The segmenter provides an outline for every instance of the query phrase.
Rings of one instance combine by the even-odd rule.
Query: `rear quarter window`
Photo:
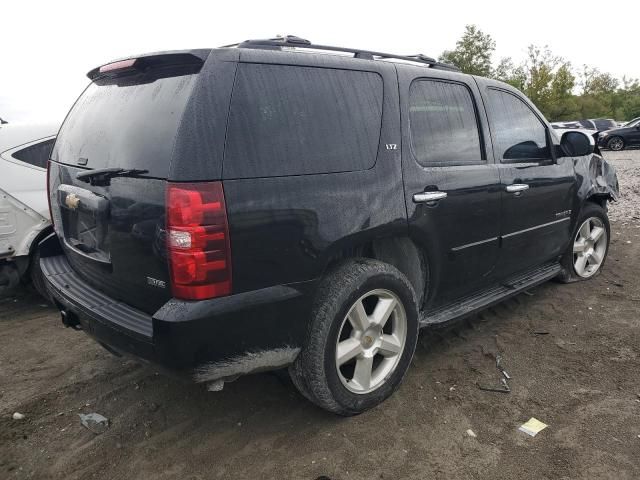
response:
[[[42,141],[24,148],[17,151],[12,154],[13,158],[37,167],[43,168],[47,168],[47,163],[50,157],[53,146],[55,142],[55,138]]]
[[[224,179],[313,174],[362,170],[370,168],[375,164],[380,133],[383,95],[383,79],[376,73],[359,71],[278,65],[254,64],[240,64],[232,97],[223,171]]]

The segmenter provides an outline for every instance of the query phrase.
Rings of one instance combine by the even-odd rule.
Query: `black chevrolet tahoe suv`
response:
[[[84,331],[110,351],[147,360],[217,389],[238,376],[252,372],[288,368],[292,381],[304,396],[326,410],[352,416],[380,403],[398,388],[414,354],[419,329],[469,315],[549,279],[572,281],[593,277],[604,265],[610,237],[606,206],[619,192],[615,172],[596,152],[590,137],[572,131],[559,138],[539,111],[522,93],[503,83],[463,74],[424,55],[406,56],[317,45],[296,37],[249,41],[217,49],[164,52],[120,60],[89,71],[90,84],[71,109],[60,130],[48,167],[48,193],[55,232],[40,243],[41,267],[64,324]]]

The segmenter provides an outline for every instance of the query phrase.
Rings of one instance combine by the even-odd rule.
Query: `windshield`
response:
[[[624,128],[634,127],[640,124],[640,118],[637,118],[624,125]]]

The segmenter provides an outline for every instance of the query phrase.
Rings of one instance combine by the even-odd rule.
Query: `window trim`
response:
[[[478,108],[476,99],[471,88],[464,82],[435,77],[417,77],[412,80],[408,88],[407,109],[407,117],[409,148],[413,159],[417,165],[423,168],[457,166],[467,166],[484,165],[488,164],[484,134]],[[474,111],[480,148],[480,160],[471,162],[447,162],[443,161],[425,162],[420,162],[414,148],[413,133],[412,135],[410,110],[411,104],[411,92],[415,84],[422,81],[437,82],[458,85],[464,87],[470,95],[471,101]]]
[[[513,96],[523,104],[534,115],[544,128],[546,144],[548,151],[548,158],[505,159],[501,157],[498,160],[500,164],[532,164],[539,165],[543,164],[556,163],[556,159],[548,125],[529,104],[528,102],[519,95],[506,89],[497,87],[489,86],[486,91],[495,91]],[[494,153],[494,156],[497,156],[498,150],[497,140],[495,137],[489,111],[488,110],[487,115]],[[493,107],[487,94],[487,101],[489,105],[489,110]]]

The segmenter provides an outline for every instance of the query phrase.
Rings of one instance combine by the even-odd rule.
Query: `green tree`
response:
[[[575,119],[577,112],[579,111],[576,99],[572,92],[576,83],[576,79],[571,70],[569,63],[564,63],[556,69],[551,85],[551,92],[545,114],[549,118],[554,119],[554,121],[561,120],[570,120]]]
[[[579,109],[581,118],[614,117],[624,101],[618,90],[619,81],[609,74],[600,72],[599,69],[584,65],[580,82],[582,89],[581,94],[578,98]]]
[[[490,35],[483,32],[474,25],[467,25],[462,36],[456,43],[455,49],[443,52],[439,60],[458,66],[465,73],[491,77],[509,84],[525,93],[550,121],[573,120],[602,117],[628,120],[640,116],[640,81],[623,77],[621,82],[610,74],[585,65],[576,77],[570,62],[554,54],[547,46],[541,47],[533,45],[529,46],[524,60],[518,64],[511,58],[502,58],[493,69],[492,58],[496,45]]]
[[[460,68],[462,72],[474,75],[485,76],[492,76],[492,56],[496,46],[494,41],[490,35],[483,33],[476,25],[465,25],[465,31],[460,39],[456,42],[456,46],[454,50],[444,51],[439,58],[440,62],[450,63]]]
[[[502,81],[509,84],[518,89],[523,90],[526,82],[526,76],[524,68],[520,65],[516,66],[510,56],[501,59],[494,71],[493,77],[498,80]]]
[[[584,64],[581,81],[582,87],[582,95],[596,95],[609,94],[616,91],[620,82],[610,74],[600,72],[599,69],[590,67]]]
[[[572,72],[570,63],[561,57],[554,55],[547,46],[541,47],[530,45],[527,51],[527,57],[521,65],[515,66],[510,58],[502,59],[495,71],[495,78],[508,83],[524,92],[542,112],[546,117],[553,120],[570,119],[579,111],[572,92],[576,83],[576,79]]]

